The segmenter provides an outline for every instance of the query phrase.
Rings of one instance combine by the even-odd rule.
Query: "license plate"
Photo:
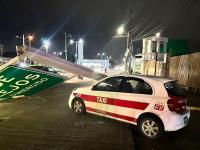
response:
[[[187,124],[188,122],[188,117],[186,115],[184,118],[184,124]]]

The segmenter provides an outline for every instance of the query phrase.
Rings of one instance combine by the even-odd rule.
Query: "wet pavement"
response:
[[[101,149],[130,150],[134,149],[134,144],[131,131],[130,133],[130,125],[109,119],[89,114],[81,116],[75,114],[68,108],[67,104],[67,100],[73,88],[81,85],[78,83],[66,83],[47,90],[33,97],[21,98],[10,102],[6,102],[0,103],[0,150],[42,150],[46,149],[51,150],[81,150],[94,149],[96,150]],[[82,83],[82,86],[89,83]]]
[[[200,148],[200,111],[198,111],[195,109],[193,110],[191,110],[191,115],[188,126],[178,131],[174,132],[166,132],[160,139],[152,141],[145,138],[141,136],[141,135],[136,128],[132,128],[132,132],[134,140],[136,150],[199,150]],[[187,99],[188,105],[195,108],[199,108],[200,106],[200,95],[198,94],[196,94],[188,93]]]
[[[128,124],[102,117],[89,114],[81,116],[73,113],[67,106],[67,100],[73,88],[89,85],[95,81],[87,80],[82,81],[77,79],[71,81],[73,82],[64,83],[58,86],[47,90],[32,97],[21,98],[13,101],[0,103],[0,150],[42,150],[46,149],[51,150],[94,150],[108,150],[106,149],[125,150],[167,150],[172,149],[191,150],[199,150],[200,146],[200,111],[191,111],[191,118],[188,126],[185,128],[177,132],[170,132],[166,133],[158,140],[149,140],[141,136],[137,129]],[[190,94],[188,98],[188,105],[198,107],[199,105],[199,95]]]

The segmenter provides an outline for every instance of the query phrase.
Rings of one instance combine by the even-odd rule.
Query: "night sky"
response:
[[[41,38],[47,38],[51,39],[52,43],[50,50],[53,51],[63,51],[64,47],[64,32],[71,33],[72,37],[76,39],[82,36],[85,40],[84,54],[86,58],[96,57],[97,52],[105,52],[109,55],[111,55],[116,59],[121,59],[124,54],[124,49],[125,39],[119,39],[113,38],[114,35],[118,26],[123,23],[126,25],[127,30],[135,30],[132,38],[139,39],[148,36],[154,35],[157,31],[161,31],[162,35],[171,38],[189,39],[189,46],[191,50],[200,50],[200,36],[199,32],[200,24],[200,0],[15,0],[0,0],[0,42],[5,45],[5,51],[15,51],[15,45],[20,43],[19,39],[15,39],[16,35],[29,34],[34,34],[35,38],[32,45],[38,48],[41,46]]]

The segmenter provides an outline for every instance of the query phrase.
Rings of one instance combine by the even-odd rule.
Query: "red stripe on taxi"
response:
[[[129,121],[133,122],[137,122],[137,119],[132,117],[121,115],[109,112],[96,109],[88,107],[85,108],[89,111],[100,113],[103,114],[117,118]]]
[[[150,104],[148,103],[143,102],[139,102],[124,100],[116,99],[116,101],[115,105],[118,106],[132,108],[142,110],[146,109],[146,107]]]
[[[126,100],[118,99],[107,98],[107,102],[104,104],[113,105],[124,107],[137,109],[142,110],[146,109],[149,104],[150,103],[140,102]],[[86,95],[84,94],[80,94],[80,96],[83,100],[93,102],[97,102],[97,96]]]

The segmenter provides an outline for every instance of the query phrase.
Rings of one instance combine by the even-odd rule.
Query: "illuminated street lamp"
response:
[[[74,44],[75,41],[72,39],[71,38],[69,42],[71,43],[69,44]]]
[[[53,55],[57,56],[57,51],[56,53],[54,50]]]
[[[155,34],[156,38],[159,38],[161,34],[162,33],[158,32]]]
[[[63,52],[59,51],[60,52],[53,51],[53,54],[56,56],[62,56],[63,54]]]
[[[81,38],[77,41],[76,41],[72,39],[69,40],[69,44],[71,44],[71,45],[75,43],[76,48],[74,49],[76,50],[75,55],[75,60],[76,64],[77,62],[78,57],[77,59],[78,56],[78,46],[79,44],[83,44],[84,43],[84,39]]]
[[[131,61],[132,53],[132,49],[130,49],[130,44],[131,46],[130,40],[132,43],[132,39],[130,39],[130,32],[128,31],[125,32],[125,28],[123,24],[117,28],[117,34],[120,35],[119,37],[123,37],[127,38],[126,50],[125,55],[125,60],[126,58],[125,63],[126,61],[125,66],[125,72],[131,73]],[[125,34],[126,34],[125,36],[121,36],[121,35]]]
[[[44,39],[43,44],[45,48],[47,54],[48,53],[48,49],[50,45],[50,41],[49,40],[45,40]]]
[[[61,52],[57,53],[60,55],[58,56],[62,56],[63,53]]]
[[[112,58],[112,56],[106,56],[106,57],[109,62]]]
[[[23,46],[25,46],[25,39],[28,39],[29,43],[29,46],[31,46],[31,41],[35,38],[31,35],[30,35],[26,37],[25,36],[23,33],[22,37],[21,37],[17,35],[16,38],[19,38],[23,40]]]
[[[103,53],[97,53],[97,56],[101,56],[100,57],[102,61],[102,57],[105,55],[104,51]]]
[[[120,35],[122,35],[125,31],[123,23],[122,25],[117,28],[117,34]]]
[[[81,37],[78,41],[78,43],[83,44],[84,42],[84,41]]]
[[[70,32],[69,34],[68,32],[68,35],[65,31],[64,36],[65,34],[65,59],[68,60],[68,55],[66,54],[68,54],[67,50],[68,52],[67,48],[68,50],[67,45],[67,37],[71,38],[70,39],[70,41],[72,37]],[[71,43],[72,41],[69,43],[72,44],[74,43]]]
[[[29,42],[29,46],[31,46],[31,41],[35,38],[31,35],[29,35],[28,38]]]

